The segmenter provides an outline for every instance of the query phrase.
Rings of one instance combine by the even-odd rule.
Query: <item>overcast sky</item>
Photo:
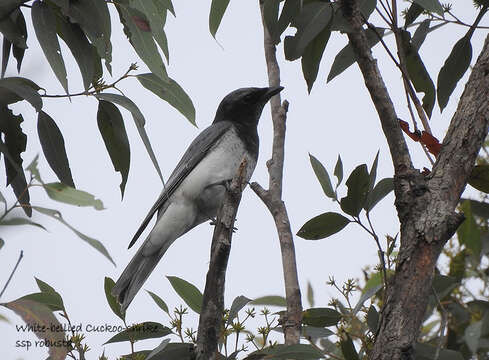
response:
[[[55,120],[63,133],[75,184],[104,201],[105,211],[65,206],[48,199],[41,188],[31,189],[31,204],[59,209],[67,221],[79,230],[103,242],[116,263],[117,268],[61,224],[35,214],[33,220],[45,224],[49,232],[30,227],[0,228],[5,245],[0,251],[0,285],[4,284],[21,251],[25,256],[1,302],[7,302],[38,290],[34,277],[47,282],[61,294],[72,322],[84,325],[122,324],[107,305],[103,289],[103,278],[109,276],[116,280],[137,249],[139,243],[128,252],[127,246],[135,231],[160,192],[162,184],[142,144],[129,113],[122,111],[131,146],[131,167],[123,202],[119,190],[120,177],[114,171],[98,131],[96,119],[97,103],[95,98],[76,97],[72,99],[44,99],[44,110]],[[119,87],[139,106],[147,121],[146,129],[166,179],[193,138],[212,121],[218,104],[227,93],[240,87],[267,86],[262,29],[257,1],[232,1],[214,41],[208,30],[209,1],[174,1],[177,19],[169,15],[166,28],[170,50],[169,74],[187,91],[196,108],[198,130],[169,105],[145,89],[134,79],[126,79]],[[327,85],[326,78],[335,55],[346,43],[346,35],[333,34],[327,46],[316,84],[309,96],[299,61],[289,62],[284,60],[282,43],[278,49],[284,97],[289,101],[283,198],[286,203],[294,235],[308,219],[326,211],[339,211],[338,206],[325,196],[310,166],[308,152],[317,157],[331,174],[339,153],[343,160],[345,179],[358,164],[367,163],[369,167],[380,148],[378,179],[393,176],[390,156],[379,123],[356,64]],[[239,209],[227,275],[226,306],[238,295],[254,298],[266,295],[284,295],[279,244],[272,218],[263,204],[250,189],[246,189]],[[309,307],[305,297],[308,280],[314,288],[317,306],[326,306],[331,297],[339,295],[324,283],[333,275],[340,283],[349,278],[361,278],[363,266],[377,263],[377,249],[373,240],[357,226],[350,225],[340,233],[321,241],[308,241],[295,237],[298,268],[304,306]],[[164,276],[173,275],[186,279],[203,291],[213,227],[205,223],[190,232],[174,243],[143,288],[156,292],[172,308],[182,303]],[[36,41],[28,9],[23,9],[29,28],[28,47],[20,75],[31,79],[50,93],[63,93]],[[453,45],[467,31],[462,26],[448,26],[429,35],[421,50],[421,55],[435,82],[437,74]],[[17,332],[15,326],[24,322],[12,312],[2,307],[0,311],[11,323],[0,322],[4,359],[42,359],[48,352],[41,348],[19,349],[14,346],[17,340],[38,340],[32,333]],[[138,62],[140,74],[148,71],[123,35],[116,13],[112,12],[113,78],[122,75],[132,62]],[[408,120],[408,115],[399,74],[379,46],[374,51],[400,118]],[[270,157],[272,134],[270,110],[267,105],[259,122],[260,156],[252,179],[267,187],[268,179],[265,163]],[[152,320],[168,325],[168,318],[153,302],[146,292],[140,291],[128,310],[127,323]],[[14,113],[21,112],[24,118],[23,129],[28,135],[28,150],[22,155],[26,165],[41,151],[36,129],[36,112],[23,102],[13,105]],[[395,235],[399,229],[392,194],[375,207],[372,216],[377,233]],[[129,352],[129,344],[101,346],[114,334],[87,332],[87,342],[92,349],[87,355],[89,359],[98,358],[104,348],[110,359]],[[430,123],[435,136],[442,140],[462,89],[459,85],[442,115],[436,106]],[[78,68],[67,48],[62,46],[71,92],[82,91],[82,82]],[[469,2],[455,2],[453,11],[469,24],[476,14]],[[420,147],[407,138],[416,167],[431,167]],[[58,181],[41,154],[39,167],[45,182]],[[485,32],[477,31],[473,38],[473,65],[480,51]],[[14,199],[2,176],[0,190],[12,204]],[[137,343],[137,350],[154,348],[160,340]],[[184,325],[197,329],[197,318],[192,314]],[[17,76],[11,61],[6,76]],[[340,187],[340,196],[346,195],[346,187]],[[392,46],[392,36],[386,42]],[[1,162],[0,173],[5,173]]]

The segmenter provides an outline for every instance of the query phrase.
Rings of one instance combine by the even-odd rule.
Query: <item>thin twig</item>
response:
[[[0,298],[1,298],[10,282],[19,265],[19,264],[23,257],[23,250],[21,250],[19,256],[19,257],[11,273],[2,290],[0,293]]]

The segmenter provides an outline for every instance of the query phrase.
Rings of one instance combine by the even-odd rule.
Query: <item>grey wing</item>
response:
[[[128,248],[132,247],[146,227],[156,212],[164,208],[166,202],[185,178],[204,157],[208,151],[224,133],[227,130],[232,126],[232,122],[222,121],[211,125],[205,129],[195,138],[170,176],[161,194],[155,203],[151,208],[129,244]]]

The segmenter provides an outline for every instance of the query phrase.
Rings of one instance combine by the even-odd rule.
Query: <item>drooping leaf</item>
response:
[[[322,164],[317,158],[310,154],[309,153],[310,162],[316,176],[320,183],[322,188],[325,195],[335,200],[336,195],[332,187],[330,179],[328,174],[326,170]]]
[[[177,293],[192,310],[198,314],[201,314],[203,296],[201,292],[192,284],[180,278],[173,276],[167,276],[172,286]]]
[[[306,338],[307,339],[315,340],[325,338],[335,334],[333,332],[327,328],[323,327],[306,326],[302,326],[302,336]]]
[[[122,310],[120,304],[118,303],[116,298],[112,294],[112,290],[115,285],[115,282],[109,277],[105,277],[104,280],[104,289],[107,301],[109,305],[109,306],[115,315],[119,317],[122,321],[125,321],[125,311]]]
[[[32,221],[26,218],[14,217],[15,218],[10,218],[1,220],[0,222],[0,226],[11,226],[28,225],[35,226],[47,231],[45,227],[42,225],[38,223]]]
[[[64,18],[60,18],[58,21],[58,34],[63,40],[69,48],[78,65],[82,77],[85,90],[89,90],[88,89],[95,79],[95,69],[96,65],[95,62],[99,62],[98,66],[100,66],[100,57],[96,52],[94,46],[90,44],[79,24],[73,23]]]
[[[356,167],[352,172],[346,182],[348,189],[347,196],[341,199],[341,202],[340,202],[342,210],[346,213],[353,216],[358,216],[361,210],[364,206],[366,202],[369,186],[369,176],[366,165],[363,164]]]
[[[60,212],[56,210],[41,207],[37,206],[32,206],[32,210],[33,209],[43,214],[51,217],[57,220],[66,226],[71,230],[79,237],[86,242],[91,246],[101,253],[115,266],[115,262],[113,260],[105,247],[101,242],[86,235],[80,232],[64,220]]]
[[[161,16],[161,12],[155,2],[146,0],[130,0],[129,4],[131,7],[140,11],[144,14],[149,22],[150,27],[152,35],[158,44],[160,48],[163,52],[168,61],[169,56],[168,49],[168,44],[166,36],[163,28],[165,24],[166,18],[166,8],[163,12],[165,15]]]
[[[236,317],[241,309],[248,304],[252,300],[242,295],[237,297],[233,300],[229,313],[227,323],[226,322],[227,325],[232,324],[233,321]]]
[[[378,182],[374,188],[369,192],[365,206],[365,210],[369,212],[374,208],[377,203],[394,190],[393,178],[384,178]]]
[[[62,344],[65,337],[65,333],[62,326],[47,306],[32,300],[21,298],[2,305],[11,310],[21,317],[26,324],[31,328],[38,338],[44,340],[49,343]],[[68,350],[67,348],[62,346],[53,346],[48,348],[50,358],[54,360],[62,360],[67,356]],[[50,329],[56,329],[54,331]]]
[[[275,306],[280,307],[285,307],[287,306],[286,299],[282,296],[272,295],[268,295],[270,296],[265,296],[257,298],[250,302],[250,304],[255,305]]]
[[[302,56],[307,46],[325,29],[332,19],[333,9],[331,4],[327,2],[315,1],[304,5],[299,15],[293,19],[292,25],[298,29],[294,36],[288,36],[285,38],[284,45],[285,56],[287,60],[295,60]]]
[[[35,1],[32,6],[31,11],[33,26],[40,45],[54,73],[68,95],[68,82],[66,70],[59,43],[56,33],[56,17],[49,5],[45,2]]]
[[[154,293],[150,291],[146,290],[149,295],[151,296],[154,301],[158,306],[161,309],[168,314],[169,314],[168,306],[166,304],[159,296]]]
[[[316,240],[325,238],[330,236],[342,230],[346,226],[350,223],[349,219],[342,215],[334,212],[326,212],[311,219],[305,223],[297,233],[297,236],[301,237],[308,240]]]
[[[14,103],[18,101],[25,100],[29,102],[36,110],[36,111],[40,111],[43,105],[42,99],[37,91],[41,88],[36,84],[28,79],[20,77],[8,77],[6,78],[0,79],[0,104],[10,104]]]
[[[145,125],[145,120],[143,115],[137,106],[131,100],[124,96],[116,94],[104,93],[94,95],[100,100],[105,100],[114,103],[123,107],[130,112],[134,120],[140,136],[160,178],[163,183],[163,177],[147,134],[144,127]]]
[[[111,22],[107,2],[95,0],[85,0],[83,1],[71,1],[66,5],[62,7],[64,14],[70,18],[70,22],[79,24],[91,43],[97,49],[98,57],[105,59],[105,66],[111,74],[112,46],[110,41],[111,33]]]
[[[308,87],[308,92],[310,93],[313,85],[316,80],[319,69],[320,63],[326,46],[331,34],[331,31],[329,27],[326,27],[307,45],[301,58],[302,71]]]
[[[311,308],[303,311],[303,324],[316,327],[323,327],[334,326],[338,323],[341,318],[341,314],[334,309],[330,308]]]
[[[379,314],[374,305],[370,305],[367,315],[367,324],[368,326],[370,331],[374,334],[376,334],[379,325],[379,321],[380,317]]]
[[[48,183],[42,185],[44,189],[50,198],[57,201],[69,204],[83,207],[88,206],[92,207],[97,210],[103,210],[104,208],[103,204],[101,200],[97,199],[92,195],[87,192],[73,188],[62,183],[56,182],[52,183]]]
[[[373,189],[375,184],[377,172],[378,162],[378,158],[380,150],[378,150],[378,151],[375,158],[373,163],[372,164],[369,174],[369,193]]]
[[[308,302],[311,307],[314,307],[314,292],[310,282],[308,280],[307,287],[307,298]]]
[[[26,24],[25,19],[19,8],[18,10],[16,10],[10,15],[14,17],[14,20],[16,24],[24,39],[27,40],[28,36]],[[14,56],[17,61],[17,71],[20,72],[21,67],[25,51],[27,49],[13,45],[13,47],[12,51]]]
[[[448,101],[458,82],[466,72],[470,64],[472,57],[472,47],[470,41],[470,37],[466,35],[457,41],[448,57],[447,58],[438,75],[437,86],[438,104],[442,112],[448,103]]]
[[[124,5],[122,5],[117,8],[121,16],[121,20],[124,26],[124,30],[137,54],[144,62],[147,65],[151,72],[164,81],[168,81],[168,77],[165,66],[154,41],[149,22],[145,15],[140,11]]]
[[[276,24],[275,23],[274,32],[272,35],[272,39],[274,39],[277,45],[280,41],[280,37],[287,28],[296,15],[300,13],[302,5],[302,0],[285,0],[280,15]]]
[[[471,250],[472,254],[477,258],[481,251],[481,236],[479,227],[475,220],[471,209],[471,205],[469,201],[464,201],[461,206],[461,209],[465,217],[465,221],[461,224],[457,230],[458,239],[461,245],[465,244],[466,247]]]
[[[121,181],[120,186],[122,199],[123,198],[128,176],[130,165],[130,146],[121,113],[115,105],[110,102],[102,100],[99,100],[99,104],[97,114],[97,121],[98,127],[103,139],[108,153],[115,170],[121,174]]]
[[[2,47],[2,62],[1,66],[0,77],[3,78],[5,74],[8,63],[9,58],[12,45],[10,41],[5,37],[3,38]]]
[[[442,300],[446,297],[450,295],[451,291],[457,287],[458,283],[457,279],[451,276],[447,276],[439,274],[435,274],[433,281],[433,290],[436,292],[438,299]]]
[[[443,8],[438,0],[412,0],[419,5],[427,11],[436,13],[441,16],[442,16],[443,18],[444,14]]]
[[[151,351],[145,359],[146,360],[155,359],[155,357],[157,358],[161,358],[158,356],[163,353],[163,351],[170,342],[170,339],[164,339],[156,348]]]
[[[339,31],[343,33],[347,33],[352,31],[351,26],[348,21],[344,16],[341,8],[338,2],[332,2],[334,13],[333,22],[332,20],[331,29],[333,31]],[[358,0],[358,4],[360,12],[365,20],[368,20],[371,14],[375,9],[377,4],[377,0]]]
[[[469,201],[471,206],[471,208],[473,215],[484,218],[485,219],[489,219],[489,203],[479,201],[465,198],[461,198],[460,200],[462,204],[463,201]]]
[[[211,5],[209,17],[209,30],[211,34],[214,38],[219,27],[230,0],[212,0]]]
[[[167,102],[176,109],[190,121],[195,126],[195,109],[190,98],[177,82],[170,78],[169,77],[168,82],[163,81],[150,72],[145,74],[137,75],[137,78],[144,87],[152,92],[159,97]]]
[[[359,360],[359,357],[352,340],[349,334],[347,333],[341,338],[340,343],[340,345],[342,353],[345,359],[346,360]]]
[[[383,288],[383,284],[379,284],[375,286],[370,288],[363,292],[358,302],[353,310],[353,314],[355,314],[360,310],[364,303],[366,301],[373,297],[377,292]]]
[[[431,21],[430,19],[426,19],[418,26],[411,40],[411,43],[414,48],[418,51],[426,38],[427,35],[430,31],[430,25]]]
[[[18,200],[22,207],[27,216],[31,217],[32,213],[30,205],[30,199],[28,186],[22,166],[23,161],[20,154],[26,150],[27,136],[23,133],[20,125],[23,121],[22,115],[14,115],[11,110],[5,106],[0,106],[0,131],[3,135],[5,141],[0,140],[0,151],[4,156],[4,160],[7,178],[6,185],[11,185]]]
[[[133,341],[156,338],[160,338],[164,336],[168,335],[172,333],[170,329],[157,322],[145,322],[136,324],[125,330],[115,335],[103,344],[122,342],[129,341]]]
[[[22,30],[22,28],[17,25],[16,18],[20,10],[16,9],[8,16],[0,19],[0,33],[2,33],[5,39],[12,43],[13,45],[17,47],[25,50],[27,47],[26,41],[26,37]]]
[[[416,48],[411,44],[410,35],[407,31],[401,31],[401,41],[405,55],[407,71],[411,81],[413,84],[417,92],[422,92],[425,94],[423,98],[423,107],[429,118],[431,116],[435,101],[435,87],[433,82]]]
[[[342,73],[345,70],[356,62],[356,56],[351,47],[348,43],[336,56],[328,75],[327,82],[331,81],[335,77]],[[383,36],[385,30],[377,27],[376,30],[369,29],[365,30],[365,34],[367,39],[368,46],[371,48],[377,44]]]
[[[2,2],[0,2],[0,19],[4,18],[10,14],[17,8],[22,4],[28,1],[29,0],[2,0]]]
[[[276,29],[278,25],[279,9],[279,5],[282,0],[265,0],[263,4],[263,17],[265,25],[271,37],[274,41],[274,43],[277,43],[276,34],[277,30]]]
[[[476,189],[485,193],[489,193],[489,165],[477,165],[473,168],[467,183]]]
[[[49,115],[42,111],[40,111],[38,115],[37,130],[42,149],[48,163],[59,179],[62,183],[74,188],[75,187],[65,148],[64,139],[60,130],[54,121]]]

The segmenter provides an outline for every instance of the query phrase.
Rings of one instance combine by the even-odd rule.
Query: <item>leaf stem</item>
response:
[[[0,293],[0,298],[1,298],[10,282],[20,263],[23,257],[23,250],[21,250],[19,256],[19,257],[12,271],[3,288],[1,292]]]

